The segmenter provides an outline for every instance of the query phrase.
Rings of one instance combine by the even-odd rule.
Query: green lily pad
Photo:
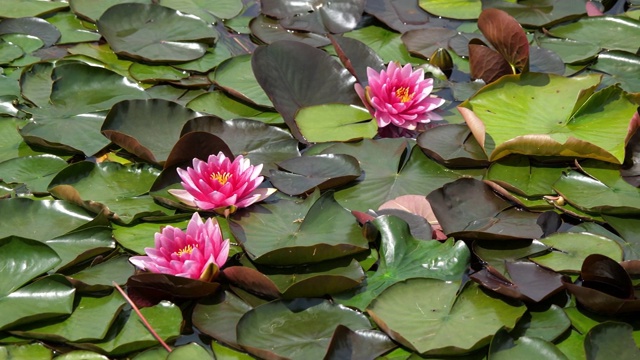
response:
[[[628,92],[640,92],[640,80],[627,75],[640,71],[640,56],[625,51],[611,50],[599,54],[595,63],[588,68],[611,75],[603,78],[603,85],[612,85],[618,82],[622,89]]]
[[[160,5],[150,4],[123,3],[115,5],[107,9],[100,17],[97,22],[99,31],[117,54],[138,60],[153,62],[184,62],[194,60],[203,56],[207,47],[215,42],[217,34],[212,26],[200,19]]]
[[[133,265],[128,262],[129,256],[116,256],[104,261],[90,266],[68,276],[68,279],[73,282],[75,287],[90,292],[95,292],[109,290],[113,289],[113,282],[123,286],[126,283],[128,278],[134,274],[135,270]]]
[[[158,4],[165,6],[190,14],[196,15],[207,23],[215,23],[219,19],[229,19],[234,17],[240,13],[243,9],[243,4],[241,0],[220,0],[215,2],[211,2],[204,0],[159,0]]]
[[[352,210],[366,211],[368,209],[376,209],[385,202],[407,194],[427,194],[440,186],[464,176],[476,176],[482,171],[468,170],[454,170],[446,168],[428,157],[416,146],[412,147],[407,161],[403,161],[403,154],[407,146],[406,139],[381,139],[379,140],[366,140],[356,143],[349,143],[337,144],[324,149],[321,153],[330,154],[346,154],[357,158],[365,175],[364,179],[356,184],[336,192],[336,200],[342,205]]]
[[[568,64],[586,61],[597,56],[600,49],[600,47],[594,44],[577,41],[569,39],[563,39],[548,37],[542,37],[537,40],[537,43],[542,47],[553,51],[560,56],[563,61]]]
[[[188,120],[198,116],[197,113],[176,103],[158,99],[138,100],[124,101],[114,105],[107,116],[101,129],[102,133],[112,141],[130,152],[152,163],[164,164],[171,150],[180,137],[182,127]],[[161,133],[148,130],[151,128],[162,129]]]
[[[458,19],[478,19],[482,9],[482,4],[480,0],[455,0],[451,1],[443,0],[419,0],[419,6],[428,12],[437,16]]]
[[[237,325],[243,315],[253,308],[251,306],[229,291],[220,292],[209,299],[204,299],[198,302],[193,311],[192,320],[197,329],[217,340],[234,347],[239,348],[237,343],[236,330]]]
[[[556,343],[556,346],[566,355],[571,359],[582,360],[586,360],[586,357],[584,349],[584,335],[577,331],[572,329],[569,333],[569,335],[563,338],[560,342]]]
[[[580,210],[588,212],[627,216],[640,213],[640,190],[629,184],[620,176],[620,172],[616,169],[610,168],[597,169],[597,164],[592,162],[592,166],[586,169],[591,176],[587,176],[577,171],[571,171],[561,177],[553,186],[554,190],[570,203]]]
[[[525,73],[525,74],[505,76],[485,87],[458,107],[474,135],[489,157],[489,161],[495,161],[511,153],[542,156],[588,157],[615,163],[622,163],[624,159],[624,140],[628,132],[629,122],[637,107],[619,87],[610,87],[594,92],[600,80],[598,76],[593,75],[581,77],[567,78],[553,74]],[[608,115],[606,119],[599,115],[605,110]]]
[[[542,355],[545,359],[554,360],[568,360],[567,356],[560,351],[553,343],[544,339],[535,337],[523,336],[514,339],[506,330],[502,329],[496,333],[491,342],[489,353],[490,358],[498,360],[516,359],[539,359]]]
[[[196,360],[207,360],[211,359],[211,354],[200,345],[196,343],[190,343],[188,344],[179,346],[173,349],[173,351],[167,356],[166,360],[174,360],[187,359],[185,358]]]
[[[72,231],[76,231],[95,226],[108,224],[106,218],[94,214],[72,203],[58,200],[44,200],[36,201],[26,198],[13,198],[0,200],[0,211],[3,215],[3,221],[13,226],[0,227],[0,239],[11,235],[43,241],[49,240],[68,233]]]
[[[72,11],[79,17],[95,23],[107,9],[115,5],[123,3],[132,3],[151,4],[153,0],[104,0],[97,3],[90,0],[74,0],[69,4]]]
[[[38,276],[50,270],[60,262],[60,258],[52,248],[38,241],[12,236],[0,239],[0,265],[0,275],[4,280],[0,285],[0,297],[6,296],[26,283]]]
[[[101,297],[92,297],[86,296],[80,297],[77,305],[69,317],[61,321],[50,324],[44,325],[40,323],[32,324],[14,332],[17,335],[25,337],[52,341],[65,342],[80,342],[101,340],[105,337],[111,325],[125,304],[125,300],[118,292],[114,291],[109,295]]]
[[[56,271],[60,271],[88,260],[96,256],[113,250],[116,246],[116,244],[112,237],[112,232],[110,227],[106,226],[95,226],[81,230],[73,231],[43,242],[52,248],[62,260],[55,268]]]
[[[373,138],[377,133],[378,127],[376,122],[365,108],[352,105],[342,104],[325,104],[300,108],[295,117],[295,122],[299,130],[308,142],[313,142],[348,141],[365,138]]]
[[[623,16],[598,16],[596,17],[585,17],[575,22],[556,26],[548,30],[551,35],[556,37],[565,38],[587,43],[594,44],[604,49],[611,50],[621,50],[634,53],[638,50],[637,33],[640,29],[640,21]],[[616,29],[616,36],[612,38],[611,33],[612,26]]]
[[[277,20],[262,14],[252,19],[249,24],[251,34],[255,36],[264,43],[270,44],[279,41],[297,41],[316,47],[324,46],[330,44],[330,40],[326,36],[309,32],[292,30],[284,28]]]
[[[10,19],[6,19],[0,23],[0,35],[9,34],[21,34],[34,36],[42,40],[44,46],[48,47],[53,45],[57,42],[61,35],[60,31],[54,26],[49,23],[45,20],[37,17],[22,17],[24,18]]]
[[[530,259],[538,264],[558,272],[564,272],[579,273],[585,258],[592,254],[601,254],[609,257],[617,261],[622,261],[622,250],[616,242],[610,239],[600,236],[588,233],[557,233],[540,240],[545,245],[552,248],[551,252],[541,256],[531,257]]]
[[[372,329],[369,321],[363,314],[340,305],[332,304],[328,300],[299,298],[291,301],[276,301],[259,306],[249,311],[240,319],[237,329],[238,343],[253,355],[266,358],[315,359],[322,358],[326,352],[331,338],[335,329],[338,325],[343,325],[352,330],[367,330]]]
[[[563,309],[553,303],[547,310],[541,311],[528,311],[520,320],[516,326],[509,334],[517,338],[524,336],[531,338],[539,338],[551,342],[557,339],[571,327],[571,321],[566,314]]]
[[[536,163],[527,157],[521,156],[509,156],[491,164],[487,172],[485,179],[496,183],[508,190],[526,197],[540,197],[546,195],[553,195],[554,191],[552,185],[560,178],[567,167],[562,165],[552,165]]]
[[[49,184],[49,191],[55,196],[75,203],[97,213],[104,211],[116,221],[128,223],[139,217],[153,215],[160,216],[169,214],[167,209],[154,203],[152,198],[146,195],[159,173],[157,169],[145,164],[125,166],[117,163],[107,162],[98,164],[84,161],[69,166],[59,173]]]
[[[112,356],[117,356],[151,347],[159,343],[155,339],[133,311],[129,311],[125,313],[121,313],[112,326],[115,331],[107,336],[107,338],[100,342],[92,342],[76,343],[73,345],[96,351],[106,353]],[[180,325],[182,318],[180,308],[174,304],[167,302],[161,302],[160,304],[139,310],[148,321],[150,325],[165,342],[175,338],[180,334]]]
[[[51,359],[53,355],[53,351],[44,345],[40,343],[34,343],[30,344],[19,344],[3,346],[0,346],[0,354],[6,358],[29,359],[40,359],[47,360]]]
[[[516,2],[497,0],[483,0],[483,7],[494,7],[504,11],[515,17],[518,22],[524,26],[531,27],[536,27],[549,26],[567,20],[573,19],[584,15],[586,11],[585,8],[585,1],[573,1],[569,2],[560,0],[545,0]]]
[[[380,259],[376,272],[368,276],[364,285],[354,292],[349,292],[335,296],[336,301],[345,305],[363,310],[386,289],[396,283],[412,278],[430,278],[450,281],[459,279],[466,270],[470,260],[470,251],[462,241],[454,242],[452,238],[443,243],[433,240],[419,240],[410,235],[408,225],[402,220],[394,216],[381,216],[372,221],[381,235]]]
[[[633,217],[627,217],[608,215],[603,215],[603,219],[624,239],[622,245],[624,252],[624,260],[640,260],[640,219]]]
[[[167,65],[148,65],[137,63],[133,63],[129,68],[130,75],[137,81],[149,83],[156,83],[164,81],[176,81],[187,78],[189,75],[186,71],[182,71]]]
[[[587,359],[602,360],[614,358],[622,360],[630,360],[640,358],[640,350],[636,344],[632,336],[633,328],[630,324],[618,322],[608,321],[595,326],[586,334],[584,346],[587,357]]]
[[[37,155],[35,156],[29,156],[11,159],[4,162],[0,163],[0,173],[7,174],[11,174],[10,177],[2,178],[2,181],[9,184],[13,183],[20,184],[24,184],[31,193],[41,192],[46,192],[48,184],[55,175],[67,165],[66,161],[59,157],[51,155]]]
[[[261,7],[261,12],[266,15],[274,18],[279,19],[279,23],[286,28],[320,34],[331,33],[337,34],[346,32],[355,28],[361,19],[364,8],[364,1],[341,0],[337,1],[319,0],[321,1],[285,2],[265,2]]]
[[[41,86],[36,92],[37,101],[42,101],[39,108],[23,108],[23,110],[34,115],[32,120],[19,131],[27,143],[43,147],[72,152],[81,152],[89,156],[93,155],[110,143],[99,131],[105,118],[105,112],[114,104],[125,99],[143,98],[147,96],[138,85],[109,70],[81,63],[69,62],[55,65],[52,72],[50,67],[34,67],[34,72],[29,76],[34,88]],[[82,80],[88,78],[95,80],[90,82]],[[59,131],[62,127],[66,131]],[[47,94],[49,88],[51,93]]]
[[[255,120],[271,124],[279,124],[284,122],[282,116],[276,112],[248,104],[226,95],[221,91],[212,91],[201,95],[186,104],[187,107],[196,111],[217,116],[225,120],[244,118]]]
[[[260,205],[253,205],[258,209],[233,217],[229,224],[232,232],[247,254],[255,263],[271,265],[290,265],[319,262],[324,260],[333,259],[366,250],[367,242],[351,214],[337,203],[330,192],[326,193],[321,197],[317,191],[303,201],[286,200]],[[327,221],[331,221],[331,228],[326,227]]]
[[[409,63],[419,64],[428,62],[424,59],[411,56],[404,43],[404,37],[397,33],[381,26],[372,25],[364,27],[348,32],[343,36],[358,40],[366,45],[370,48],[386,63],[393,61],[401,62],[402,64]]]
[[[38,280],[11,293],[0,298],[0,330],[10,329],[20,325],[57,318],[61,316],[72,314],[74,298],[76,289],[62,276],[58,275],[51,275]]]
[[[237,56],[226,60],[219,64],[214,73],[209,75],[211,80],[231,94],[242,99],[250,102],[258,106],[269,107],[273,106],[267,95],[258,83],[251,67],[251,54]]]
[[[0,11],[0,17],[7,18],[18,18],[38,16],[57,11],[67,8],[70,5],[66,2],[60,1],[51,1],[29,0],[22,0],[5,4]]]
[[[82,57],[79,60],[86,63],[92,63],[92,61],[101,67],[108,69],[124,77],[130,77],[129,70],[133,62],[128,60],[122,59],[116,55],[108,44],[80,43],[68,49],[68,53]]]
[[[511,305],[501,300],[487,295],[474,283],[467,284],[459,293],[460,283],[431,279],[418,278],[398,283],[387,289],[372,302],[367,311],[379,327],[395,340],[423,355],[462,355],[487,345],[496,331],[501,328],[512,329],[527,309],[521,305]]]
[[[113,230],[113,236],[120,245],[139,254],[145,254],[145,247],[154,247],[154,234],[160,231],[163,226],[171,226],[182,229],[186,229],[189,219],[185,220],[179,220],[174,222],[158,224],[158,223],[143,222],[132,226],[121,226],[114,223]],[[221,223],[221,218],[217,220]]]
[[[72,13],[66,12],[59,12],[45,19],[60,31],[61,35],[60,39],[55,44],[68,44],[86,42],[96,42],[102,37],[98,32],[86,27],[85,24]],[[71,5],[72,6],[78,1],[73,1]]]

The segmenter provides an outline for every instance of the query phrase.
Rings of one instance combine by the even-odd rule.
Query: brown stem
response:
[[[154,337],[168,352],[172,352],[172,350],[163,340],[157,333],[142,314],[138,308],[119,285],[115,281],[111,283],[115,286],[115,287],[125,299],[131,306],[145,326]]]

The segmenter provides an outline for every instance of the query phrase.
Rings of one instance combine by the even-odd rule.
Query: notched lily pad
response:
[[[611,86],[596,92],[596,88],[600,82],[600,76],[596,75],[568,78],[557,75],[536,73],[526,73],[518,75],[510,75],[484,87],[471,98],[462,103],[458,108],[478,142],[488,155],[490,161],[494,161],[512,153],[540,156],[555,156],[592,158],[618,164],[624,161],[625,138],[629,132],[633,133],[638,124],[629,127],[629,122],[637,107],[631,97],[617,86]],[[601,117],[602,112],[607,112],[608,117]]]
[[[126,166],[111,162],[97,164],[86,161],[82,161],[69,166],[55,176],[49,185],[49,192],[59,198],[67,200],[96,213],[104,211],[117,222],[129,223],[138,218],[152,215],[161,216],[169,214],[167,209],[154,203],[153,199],[147,194],[151,185],[160,172],[147,164]]]
[[[297,195],[309,192],[316,188],[323,190],[340,186],[349,183],[357,178],[361,175],[361,171],[358,161],[352,156],[341,154],[323,154],[319,155],[298,157],[280,162],[276,165],[283,170],[271,170],[269,178],[273,185],[279,190],[289,195]]]
[[[377,324],[393,339],[423,355],[439,355],[448,356],[468,353],[487,345],[495,332],[502,327],[509,329],[513,328],[520,317],[526,312],[526,308],[519,304],[510,304],[486,294],[474,283],[469,283],[461,291],[459,282],[448,282],[432,279],[410,279],[394,285],[386,290],[368,307],[367,311]]]
[[[617,260],[622,261],[622,248],[614,241],[605,237],[589,233],[584,232],[582,233],[556,233],[540,240],[544,244],[552,249],[552,251],[543,255],[529,258],[538,264],[559,272],[566,272],[575,273],[579,272],[584,260],[591,254],[602,254]]]
[[[333,33],[343,33],[353,29],[358,25],[364,9],[365,0],[338,0],[302,1],[294,2],[278,0],[267,0],[262,3],[261,10],[263,14],[278,19],[280,23],[284,28],[320,34]]]
[[[335,201],[332,191],[320,196],[317,191],[305,200],[280,200],[276,202],[253,206],[242,212],[238,212],[229,223],[231,231],[251,259],[259,264],[278,265],[293,265],[307,263],[315,263],[356,253],[367,249],[367,241],[362,235],[360,229],[352,215]],[[331,223],[331,227],[327,227],[326,223]]]
[[[253,355],[263,358],[293,358],[318,359],[323,357],[327,351],[330,341],[337,326],[342,324],[352,330],[370,330],[371,326],[368,319],[363,314],[340,305],[333,304],[326,300],[301,298],[291,301],[277,301],[258,306],[245,314],[240,320],[237,327],[238,343]]]
[[[212,27],[199,18],[156,4],[123,3],[112,6],[101,15],[97,22],[99,31],[117,54],[138,60],[153,62],[184,62],[194,60],[203,56],[208,46],[213,44],[216,39],[216,32]]]

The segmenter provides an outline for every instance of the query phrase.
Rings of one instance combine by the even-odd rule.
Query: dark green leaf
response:
[[[216,33],[213,28],[202,20],[166,7],[154,4],[123,3],[108,8],[100,17],[97,22],[99,31],[117,54],[139,60],[154,62],[182,62],[194,60],[204,55],[207,45],[213,44],[216,38]]]
[[[410,235],[408,225],[399,218],[392,216],[381,216],[372,221],[381,235],[380,257],[378,267],[375,273],[367,277],[365,285],[353,294],[349,292],[336,296],[336,300],[348,306],[363,310],[386,289],[396,283],[412,278],[430,278],[450,281],[459,279],[461,275],[465,272],[470,260],[470,252],[462,240],[455,243],[451,239],[444,243],[433,240],[417,240]]]
[[[338,325],[343,325],[354,331],[372,329],[369,321],[363,314],[339,305],[332,304],[328,301],[319,299],[308,299],[301,298],[291,301],[276,301],[259,306],[246,313],[240,320],[237,331],[238,343],[254,355],[265,358],[272,358],[321,359],[325,354],[334,331]]]

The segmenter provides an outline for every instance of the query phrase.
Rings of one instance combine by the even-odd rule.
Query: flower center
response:
[[[403,103],[407,102],[413,99],[414,93],[409,93],[409,88],[405,87],[399,87],[395,92],[397,98]]]
[[[173,253],[179,256],[181,256],[185,254],[191,254],[196,247],[197,249],[197,244],[194,245],[196,246],[189,245]]]
[[[214,180],[218,181],[220,184],[221,185],[225,185],[228,181],[232,174],[227,172],[217,172],[212,174],[211,175],[211,179]]]

